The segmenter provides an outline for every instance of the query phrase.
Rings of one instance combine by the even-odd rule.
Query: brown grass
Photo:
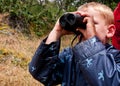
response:
[[[36,39],[31,39],[31,40],[25,37],[21,34],[19,33],[15,33],[14,31],[14,35],[9,29],[9,33],[8,31],[7,33],[8,29],[7,27],[6,30],[0,30],[1,31],[7,32],[5,33],[1,32],[0,35],[0,78],[1,76],[0,81],[0,86],[42,86],[42,84],[41,84],[37,81],[33,79],[33,77],[29,74],[28,69],[28,63],[30,62],[31,58],[33,55],[40,41],[39,41]]]
[[[33,55],[35,51],[39,45],[41,41],[45,36],[44,37],[36,38],[35,36],[27,37],[20,33],[14,29],[11,29],[5,22],[4,23],[2,18],[6,17],[9,14],[0,14],[0,86],[43,86],[40,82],[36,81],[30,74],[28,70],[28,65],[31,60]],[[73,38],[73,36],[66,36],[62,38],[61,45],[61,51],[64,47],[69,46],[70,46],[70,43]]]
[[[0,64],[0,78],[1,76],[0,81],[0,86],[44,86],[38,82],[31,77],[27,70],[25,70],[19,67],[13,66],[6,64],[7,65],[3,64]]]
[[[0,24],[0,86],[43,86],[42,84],[34,79],[33,78],[29,73],[28,70],[28,65],[31,60],[32,57],[41,40],[43,39],[43,37],[37,38],[33,37],[35,36],[27,37],[23,35],[24,34],[19,33],[12,29],[10,29],[10,27],[5,24]],[[73,37],[66,36],[62,38],[62,45],[61,49],[62,49],[67,46],[70,45],[70,41]]]

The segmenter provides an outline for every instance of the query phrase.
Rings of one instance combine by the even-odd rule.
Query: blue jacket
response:
[[[77,44],[73,47],[69,47],[65,49],[61,52],[59,54],[60,45],[60,41],[57,41],[52,43],[48,45],[44,44],[46,39],[43,40],[33,56],[32,60],[29,65],[29,70],[31,74],[34,78],[42,83],[46,86],[54,86],[58,84],[60,84],[63,86],[120,86],[120,51],[116,50],[113,46],[108,44],[104,45],[101,42],[97,37],[93,37],[93,38]]]

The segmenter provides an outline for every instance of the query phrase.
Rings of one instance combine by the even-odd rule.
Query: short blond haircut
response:
[[[87,8],[90,7],[91,7],[100,13],[101,17],[102,15],[105,20],[106,24],[114,24],[114,17],[113,12],[111,8],[101,3],[95,2],[88,2],[90,3],[86,3],[82,5],[78,8],[78,12],[79,11],[83,10],[81,11],[87,11]]]

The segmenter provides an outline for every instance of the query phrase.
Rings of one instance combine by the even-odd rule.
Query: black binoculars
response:
[[[64,13],[66,14],[63,14],[60,18],[59,22],[62,28],[66,30],[74,32],[76,34],[81,34],[75,30],[79,27],[82,29],[86,29],[86,23],[83,22],[84,17],[78,14],[68,13]]]

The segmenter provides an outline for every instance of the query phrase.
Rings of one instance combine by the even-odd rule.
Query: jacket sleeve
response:
[[[81,70],[82,71],[84,76],[91,86],[120,86],[120,60],[119,60],[120,58],[120,52],[116,53],[116,54],[116,57],[119,53],[119,56],[117,58],[118,60],[116,61],[114,56],[113,53],[111,53],[111,51],[106,49],[105,45],[102,44],[100,40],[96,37],[94,37],[90,39],[80,43],[76,45],[73,49],[73,50],[75,57],[77,60],[80,66]],[[112,51],[115,52],[116,52],[116,50]]]
[[[35,53],[32,59],[32,60],[29,65],[29,71],[34,78],[42,83],[46,86],[52,86],[60,83],[61,82],[63,70],[62,71],[63,67],[62,64],[59,59],[58,56],[60,45],[60,41],[57,41],[52,43],[48,45],[47,45],[44,43],[46,40],[47,39],[43,40],[38,48]]]

